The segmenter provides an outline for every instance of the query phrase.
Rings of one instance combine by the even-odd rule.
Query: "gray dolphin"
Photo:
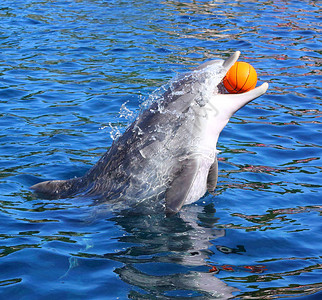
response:
[[[59,180],[47,181],[36,184],[31,187],[36,192],[51,198],[66,198],[76,196],[90,196],[100,203],[108,203],[117,209],[132,207],[147,209],[160,205],[168,215],[177,213],[183,205],[193,203],[202,197],[206,191],[213,192],[216,186],[218,174],[217,153],[216,146],[219,135],[233,114],[249,102],[265,93],[268,87],[267,82],[250,91],[240,94],[227,94],[223,87],[222,80],[230,68],[238,59],[241,52],[237,51],[227,60],[215,60],[207,62],[188,74],[169,84],[165,93],[152,103],[150,107],[143,111],[137,118],[118,139],[114,141],[111,147],[89,171],[82,177],[65,180]]]

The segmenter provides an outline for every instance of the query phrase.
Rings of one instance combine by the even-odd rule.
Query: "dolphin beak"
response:
[[[235,53],[231,55],[228,59],[224,61],[223,66],[225,70],[226,68],[226,74],[228,71],[234,64],[238,59],[241,53],[240,51],[236,51]]]
[[[236,94],[217,94],[217,100],[218,98],[221,104],[221,109],[223,109],[229,117],[230,118],[233,114],[244,106],[248,103],[264,94],[267,91],[268,87],[268,83],[266,82],[261,85],[262,86],[257,87],[254,89],[244,93]]]

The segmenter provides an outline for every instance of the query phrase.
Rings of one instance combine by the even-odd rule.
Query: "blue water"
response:
[[[245,299],[322,298],[321,146],[321,1],[123,1],[119,0],[5,1],[0,2],[0,130],[0,299],[146,299]],[[261,82],[267,81],[270,85],[268,92],[238,112],[224,130],[219,141],[219,181],[215,196],[207,195],[195,205],[186,207],[180,214],[172,218],[157,215],[147,216],[127,216],[112,213],[103,207],[93,207],[88,199],[45,200],[36,198],[28,187],[42,180],[65,179],[84,174],[111,145],[113,137],[126,128],[150,94],[169,80],[208,59],[225,58],[236,50],[242,51],[241,59],[254,65]]]

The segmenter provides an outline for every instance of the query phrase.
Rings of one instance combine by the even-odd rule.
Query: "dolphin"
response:
[[[133,208],[148,210],[160,206],[169,216],[178,213],[182,206],[199,200],[207,191],[212,192],[216,189],[218,173],[217,151],[216,147],[219,135],[234,113],[251,101],[265,93],[268,87],[268,83],[264,83],[260,86],[250,91],[239,94],[228,94],[223,86],[222,80],[230,68],[239,58],[241,52],[237,51],[226,60],[213,60],[204,63],[194,70],[169,84],[162,95],[157,98],[149,107],[141,112],[136,119],[119,138],[115,140],[110,148],[84,176],[67,180],[54,180],[37,183],[31,187],[38,194],[51,198],[68,198],[78,196],[93,197],[95,203],[107,203],[116,209]]]

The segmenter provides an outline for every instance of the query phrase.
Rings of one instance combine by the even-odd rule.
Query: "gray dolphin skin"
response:
[[[118,139],[114,141],[111,147],[89,171],[82,177],[65,180],[59,180],[47,181],[36,184],[31,187],[37,193],[49,198],[68,198],[78,196],[92,197],[95,203],[107,203],[116,209],[132,208],[145,211],[162,208],[168,216],[177,213],[183,205],[192,203],[200,199],[208,191],[213,192],[216,186],[218,173],[216,145],[220,134],[232,115],[249,102],[265,93],[268,87],[267,82],[250,91],[239,94],[227,94],[223,86],[222,80],[233,64],[238,60],[240,52],[236,51],[228,60],[214,60],[206,62],[193,71],[170,83],[164,93],[155,100],[148,108],[141,112],[137,118]]]

